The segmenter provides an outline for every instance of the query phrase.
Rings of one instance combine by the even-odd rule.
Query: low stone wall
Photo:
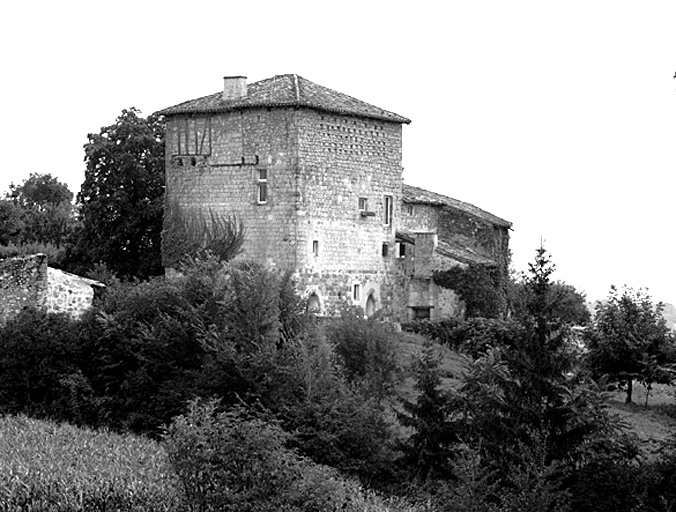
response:
[[[35,307],[44,308],[47,312],[65,313],[75,318],[79,317],[92,305],[96,288],[103,288],[102,284],[96,281],[48,267],[47,262],[47,256],[43,254],[0,260],[0,326],[28,307]]]
[[[101,286],[98,282],[59,270],[48,267],[48,273],[47,288],[41,304],[48,312],[61,313],[66,313],[75,318],[79,318],[85,311],[91,307],[95,294],[95,287]]]
[[[4,324],[8,320],[16,315],[22,310],[31,306],[38,306],[47,289],[48,271],[46,254],[38,254],[27,257],[19,257],[0,260],[0,324]]]

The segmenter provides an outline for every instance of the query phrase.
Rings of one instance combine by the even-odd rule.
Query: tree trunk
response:
[[[633,379],[629,378],[627,381],[627,393],[625,403],[632,403],[632,393],[633,389],[632,385],[633,383]]]

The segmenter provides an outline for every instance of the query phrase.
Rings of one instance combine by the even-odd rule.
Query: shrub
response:
[[[290,437],[276,422],[260,419],[243,407],[235,407],[226,412],[216,413],[216,402],[201,403],[193,401],[188,413],[175,419],[166,432],[165,443],[171,462],[181,482],[189,506],[202,511],[270,512],[285,511],[292,512],[311,511],[360,510],[363,499],[355,483],[342,479],[335,470],[315,464],[301,457],[285,446]]]
[[[519,339],[524,335],[524,328],[516,322],[497,319],[473,318],[466,320],[449,318],[436,321],[422,320],[402,324],[403,330],[420,334],[430,339],[476,358],[492,347],[514,347]]]
[[[133,436],[124,436],[78,428],[65,424],[59,425],[20,416],[8,416],[0,419],[0,511],[28,510],[62,512],[83,511],[175,511],[182,510],[178,482],[161,447],[156,442]]]
[[[76,377],[79,373],[77,362],[77,337],[76,324],[65,315],[46,313],[38,309],[30,308],[23,311],[0,329],[0,413],[24,413],[44,417],[54,417],[60,419],[71,419],[71,412],[63,409],[64,403],[60,401],[67,387],[63,381]]]
[[[397,348],[399,341],[398,334],[391,325],[382,322],[374,317],[365,319],[354,310],[344,310],[339,319],[334,320],[327,328],[327,338],[333,346],[348,382],[361,386],[368,395],[374,398],[379,402],[391,394],[400,371],[400,366],[397,355]]]

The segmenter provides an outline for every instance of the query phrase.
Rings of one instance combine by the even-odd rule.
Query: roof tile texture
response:
[[[157,113],[168,116],[201,113],[218,113],[247,108],[284,106],[299,107],[305,107],[327,112],[376,119],[398,123],[409,124],[410,120],[402,116],[367,103],[345,94],[314,83],[300,76],[292,74],[284,74],[249,84],[247,88],[247,97],[237,100],[223,100],[221,92],[192,100],[161,110]]]

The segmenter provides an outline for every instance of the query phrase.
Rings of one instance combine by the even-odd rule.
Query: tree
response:
[[[21,209],[10,200],[0,200],[0,245],[7,245],[17,239],[21,232],[23,224],[21,217]]]
[[[7,199],[14,204],[20,217],[20,231],[15,234],[13,241],[20,244],[25,243],[52,244],[59,248],[75,227],[75,217],[72,203],[73,193],[69,190],[67,185],[59,181],[50,174],[42,174],[34,173],[20,185],[11,184]]]
[[[597,304],[593,325],[587,336],[589,366],[597,377],[605,375],[612,381],[626,383],[627,389],[626,402],[630,403],[632,399],[633,380],[643,381],[650,391],[652,383],[670,383],[673,379],[673,373],[668,366],[675,361],[676,351],[673,334],[669,329],[662,314],[663,305],[659,303],[655,305],[647,291],[628,288],[620,290],[613,286],[607,301]]]
[[[162,118],[154,115],[144,119],[138,110],[131,108],[122,112],[113,125],[103,127],[99,134],[88,134],[88,143],[84,145],[86,166],[85,179],[77,198],[82,220],[82,229],[79,234],[75,256],[83,267],[89,267],[101,261],[122,277],[137,277],[142,278],[163,273],[160,244],[163,214],[164,176],[164,124]]]

